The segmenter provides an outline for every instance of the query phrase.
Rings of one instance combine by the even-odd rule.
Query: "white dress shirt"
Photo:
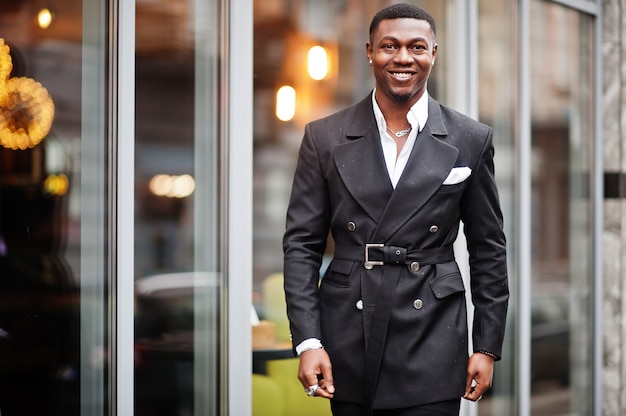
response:
[[[404,145],[398,155],[397,150],[397,145],[388,131],[386,121],[375,99],[375,89],[372,98],[374,112],[378,127],[384,156],[389,176],[395,190],[395,188],[407,163],[415,142],[418,132],[422,130],[428,118],[428,94],[426,91],[414,105],[409,110],[406,117],[411,126],[411,130]]]

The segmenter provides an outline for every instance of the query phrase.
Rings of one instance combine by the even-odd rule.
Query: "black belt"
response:
[[[377,296],[376,305],[370,329],[364,324],[366,343],[366,384],[364,394],[365,405],[368,409],[367,414],[372,414],[371,408],[385,345],[390,315],[394,304],[395,292],[401,269],[397,267],[385,267]],[[421,265],[427,265],[448,262],[454,260],[453,246],[440,247],[430,249],[408,250],[406,248],[381,244],[367,244],[364,246],[336,245],[334,257],[338,259],[363,262],[366,269],[371,270],[376,266],[409,264],[412,271],[417,271]]]
[[[448,262],[454,260],[453,246],[439,247],[428,249],[408,250],[403,247],[393,246],[389,246],[382,244],[365,244],[364,246],[344,245],[336,245],[334,254],[334,258],[353,261],[363,261],[365,268],[370,269],[376,266],[388,264],[412,264],[417,262],[417,266],[434,264]]]

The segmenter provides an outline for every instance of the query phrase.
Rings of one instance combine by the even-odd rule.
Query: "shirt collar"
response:
[[[428,92],[424,90],[424,94],[420,98],[409,110],[407,114],[407,119],[413,128],[418,127],[418,131],[422,131],[423,127],[424,127],[428,117]],[[385,120],[381,110],[376,101],[375,96],[376,89],[373,90],[372,97],[372,102],[376,120],[380,131],[386,131],[386,120]]]

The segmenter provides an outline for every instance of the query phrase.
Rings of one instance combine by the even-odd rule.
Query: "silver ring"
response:
[[[313,397],[319,388],[319,384],[315,384],[305,389],[304,390],[307,395]]]

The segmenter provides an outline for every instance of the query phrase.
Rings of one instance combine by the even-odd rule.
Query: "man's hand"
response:
[[[473,401],[479,400],[482,396],[492,385],[494,362],[493,358],[485,354],[476,351],[469,359],[467,373],[466,386],[464,398]]]
[[[335,390],[330,359],[327,353],[323,348],[306,350],[300,356],[298,377],[305,389],[318,383],[319,387],[314,395],[330,399],[333,398]]]

